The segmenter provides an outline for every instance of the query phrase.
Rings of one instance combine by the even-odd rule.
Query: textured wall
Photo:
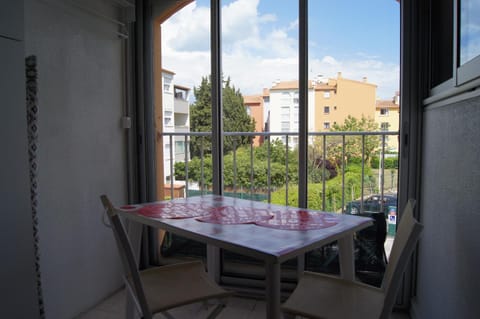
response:
[[[426,110],[424,116],[424,125],[422,189],[421,214],[425,229],[420,245],[417,297],[414,303],[415,318],[477,318],[480,311],[477,295],[480,284],[478,273],[480,265],[480,173],[480,98],[477,97],[450,105]]]
[[[25,73],[23,53],[24,49],[23,34],[23,3],[19,1],[2,3],[0,11],[0,104],[2,123],[0,127],[0,144],[2,149],[0,159],[0,214],[1,218],[0,229],[0,283],[1,288],[0,299],[0,318],[38,318],[39,314],[36,291],[34,261],[34,252],[28,171],[27,133],[25,93]]]
[[[99,199],[99,194],[106,193],[117,203],[126,202],[126,156],[125,133],[120,126],[123,102],[122,65],[122,41],[116,36],[117,26],[63,1],[42,1],[30,0],[25,2],[25,37],[26,55],[36,55],[38,64],[38,145],[38,208],[42,278],[46,314],[48,318],[70,318],[89,308],[120,287],[120,264],[111,233],[101,222],[102,209]],[[88,1],[82,1],[82,6],[89,6]]]

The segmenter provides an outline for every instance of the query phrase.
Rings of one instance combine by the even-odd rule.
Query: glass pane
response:
[[[268,201],[268,195],[282,187],[285,195],[286,172],[285,158],[287,135],[262,136],[255,133],[280,132],[296,132],[299,126],[294,124],[298,117],[298,84],[296,80],[298,76],[298,1],[248,0],[222,0],[222,68],[224,85],[223,96],[223,130],[228,133],[224,138],[224,192],[229,195]],[[286,204],[284,195],[281,204]],[[290,144],[291,151],[295,146]]]
[[[308,178],[308,208],[375,218],[375,225],[355,235],[356,275],[365,282],[377,285],[381,282],[385,265],[384,244],[392,241],[393,237],[386,238],[388,206],[396,206],[396,184],[398,149],[397,135],[388,140],[385,134],[399,131],[399,65],[400,37],[399,33],[400,13],[399,2],[378,0],[363,1],[343,0],[333,1],[329,7],[324,1],[309,0],[309,78],[312,84],[310,101],[312,109],[309,113],[309,133],[311,140],[308,150],[309,171]],[[335,243],[308,253],[306,257],[306,270],[338,273],[338,251]],[[385,162],[386,152],[392,158],[387,170]]]
[[[184,1],[171,1],[164,5],[165,12],[160,12],[160,16],[154,17],[157,22],[160,18],[159,33],[160,45],[155,47],[156,62],[160,61],[161,65],[155,72],[161,71],[161,84],[155,83],[157,92],[161,87],[161,102],[157,107],[157,117],[162,119],[163,126],[157,125],[157,149],[163,150],[163,157],[157,156],[157,168],[163,171],[163,178],[157,181],[157,189],[160,189],[165,199],[201,195],[203,191],[202,186],[211,182],[211,159],[209,163],[209,135],[211,131],[210,93],[209,88],[203,90],[209,79],[210,71],[210,0]],[[162,258],[189,256],[204,257],[206,249],[204,244],[175,235],[159,232],[160,254]],[[200,154],[203,146],[205,154],[204,159],[194,158],[194,154]],[[190,132],[204,132],[206,137],[190,136]],[[201,116],[191,116],[196,112],[200,112]],[[204,172],[199,169],[203,164]],[[173,10],[177,12],[170,16]],[[198,141],[204,139],[204,143]]]
[[[462,0],[460,6],[461,6],[460,23],[460,63],[461,65],[471,60],[480,54],[480,2],[476,0]]]

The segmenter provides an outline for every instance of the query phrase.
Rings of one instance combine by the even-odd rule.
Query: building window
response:
[[[284,121],[282,121],[281,124],[281,131],[284,132],[289,132],[290,128],[290,122]]]
[[[185,152],[185,145],[184,141],[175,141],[175,154],[179,155],[180,154],[184,154]]]
[[[288,106],[282,106],[281,109],[281,121],[289,121],[290,119],[290,107]]]
[[[387,122],[382,122],[381,125],[381,130],[384,131],[388,131],[389,129],[390,124]]]
[[[330,122],[324,122],[324,129],[330,129]]]
[[[334,110],[337,110],[337,106],[334,106]]]
[[[251,115],[251,107],[249,106],[244,107],[246,108],[246,112],[250,117]]]
[[[164,78],[164,92],[170,93],[168,92],[170,92],[171,84],[172,80],[168,78]]]
[[[387,116],[389,114],[389,110],[386,108],[381,108],[380,111],[380,115],[385,116]]]
[[[328,106],[324,106],[324,112],[325,114],[329,114],[330,112],[330,107]]]
[[[325,91],[323,94],[324,98],[326,99],[330,98],[330,91]]]
[[[173,113],[170,111],[165,111],[164,114],[164,125],[167,126],[171,126],[173,125],[172,121],[172,117]]]

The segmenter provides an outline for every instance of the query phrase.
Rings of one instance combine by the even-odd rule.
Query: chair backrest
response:
[[[387,266],[382,284],[382,288],[385,293],[384,307],[382,313],[381,318],[388,318],[392,310],[401,281],[404,272],[412,254],[415,248],[423,227],[413,216],[413,211],[415,204],[415,200],[410,199],[405,208],[401,217],[390,255],[389,262]]]
[[[101,200],[109,219],[110,223],[122,261],[124,268],[126,280],[125,280],[128,287],[134,295],[138,309],[142,314],[142,318],[150,318],[152,316],[147,303],[137,264],[133,250],[122,222],[114,207],[106,195],[102,195]]]

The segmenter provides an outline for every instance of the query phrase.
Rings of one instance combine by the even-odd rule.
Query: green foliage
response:
[[[359,197],[361,192],[361,174],[362,170],[361,165],[355,164],[350,164],[345,171],[345,203]],[[328,211],[339,211],[342,207],[342,179],[341,174],[325,182],[325,200],[326,198],[325,209]],[[323,207],[322,203],[323,199],[323,187],[322,183],[308,183],[308,189],[307,202],[308,208],[321,210]],[[288,192],[288,201],[287,205],[298,207],[298,185],[289,185]],[[276,204],[285,205],[286,188],[285,186],[272,193],[272,203]],[[370,183],[373,179],[371,168],[365,167],[365,182],[366,184]]]
[[[336,124],[333,125],[332,131],[337,132],[372,132],[378,130],[378,124],[371,118],[367,118],[363,116],[359,119],[356,118],[349,115],[342,125]],[[355,162],[362,158],[362,136],[345,136],[345,154],[347,163]],[[333,136],[327,138],[327,155],[330,160],[334,162],[341,162],[342,156],[342,137]],[[364,153],[364,159],[368,166],[372,156],[376,149],[379,147],[380,143],[378,136],[365,136]],[[319,145],[318,140],[314,144]],[[322,152],[320,148],[319,152]]]
[[[398,157],[387,157],[389,158],[384,158],[384,169],[397,169],[398,167]],[[373,156],[371,162],[371,167],[375,169],[378,169],[380,166],[380,158],[377,156]]]
[[[188,180],[192,181],[196,181],[203,182],[203,186],[208,187],[212,186],[212,179],[213,177],[212,172],[213,170],[212,159],[210,155],[208,155],[203,158],[203,164],[201,158],[197,157],[188,162]],[[184,162],[176,162],[174,168],[175,176],[176,180],[185,180],[186,176],[186,170]],[[202,163],[203,165],[203,172],[202,169]]]
[[[277,140],[272,142],[269,149],[268,142],[259,147],[253,148],[253,154],[250,153],[252,149],[248,146],[244,146],[237,149],[224,156],[224,173],[223,178],[225,187],[241,187],[248,188],[252,187],[252,179],[254,189],[266,189],[268,186],[268,173],[270,170],[270,186],[274,188],[281,187],[287,183],[286,164],[287,153],[288,155],[288,183],[298,183],[298,167],[297,158],[292,151],[288,150],[288,154],[284,144]],[[202,181],[201,168],[201,162],[199,157],[194,157],[188,164],[188,180]],[[203,178],[206,186],[211,186],[212,180],[212,163],[211,156],[209,155],[204,157],[204,167]],[[175,176],[177,180],[185,180],[185,164],[181,162],[175,164]],[[253,157],[253,176],[251,165]],[[267,163],[270,157],[270,168]],[[268,159],[268,151],[270,151],[270,156]]]
[[[255,127],[254,122],[247,113],[244,105],[243,98],[239,90],[232,86],[228,78],[222,91],[223,97],[223,128],[224,132],[253,132]],[[194,104],[190,107],[190,128],[192,132],[212,132],[211,101],[211,83],[209,78],[203,77],[199,87],[194,88],[194,92],[196,100]],[[202,146],[205,154],[211,154],[211,137],[200,137],[192,136],[190,142],[190,147],[192,156],[200,156]],[[252,138],[244,136],[236,137],[225,136],[223,141],[224,145],[224,155],[238,146],[249,144]]]

